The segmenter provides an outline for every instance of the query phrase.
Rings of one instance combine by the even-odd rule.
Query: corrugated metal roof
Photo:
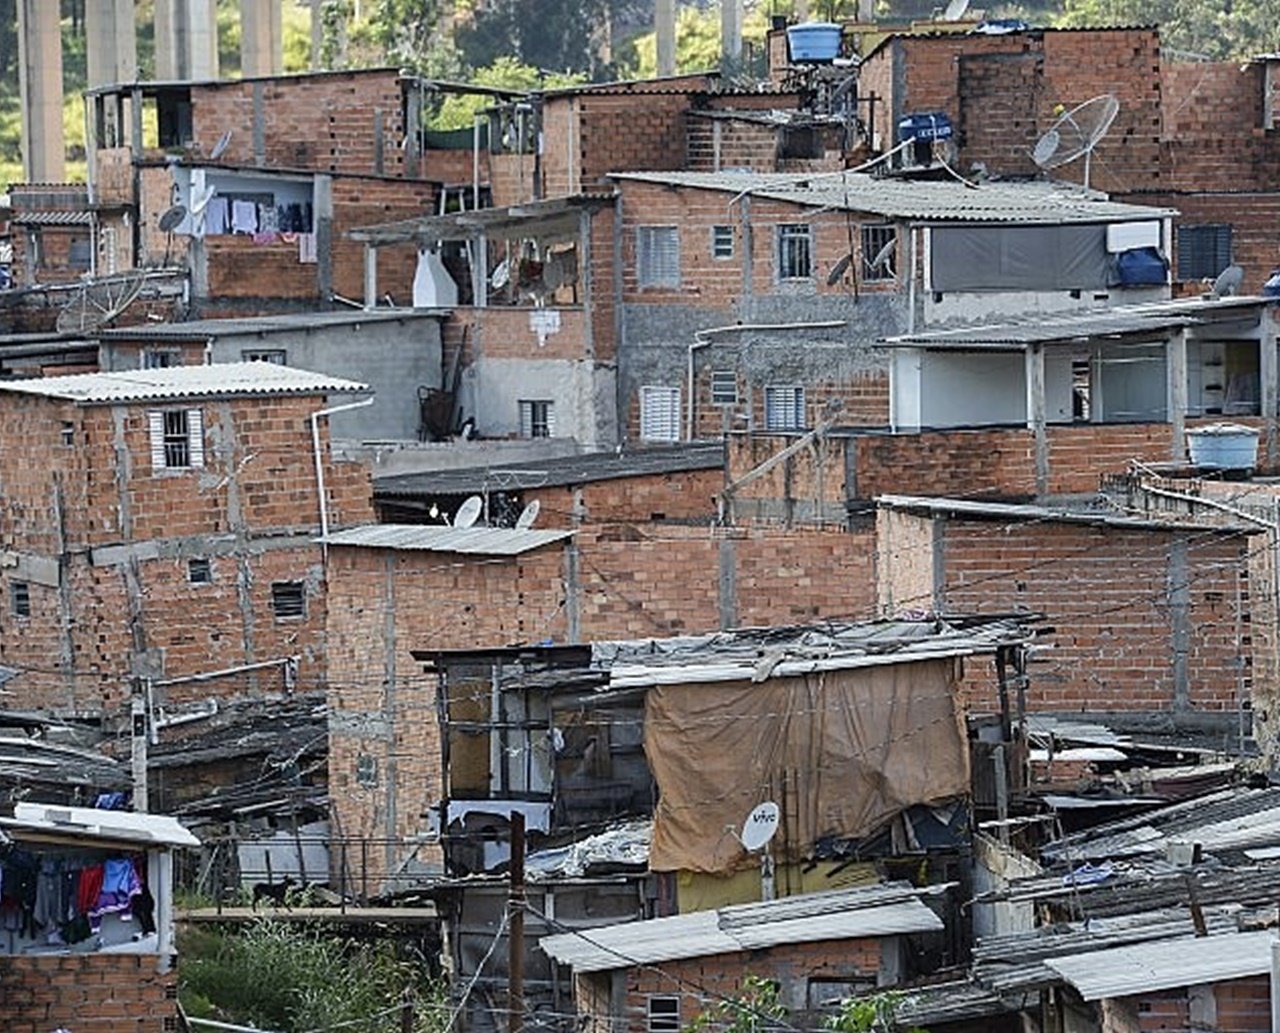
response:
[[[1132,530],[1199,531],[1232,535],[1262,533],[1263,528],[1246,524],[1213,524],[1131,517],[1107,511],[1054,509],[1035,505],[986,502],[964,499],[895,495],[882,495],[875,498],[878,508],[936,516],[944,516],[1013,522],[1064,523]]]
[[[415,498],[473,494],[488,491],[513,492],[528,489],[582,484],[591,482],[645,475],[721,468],[724,464],[724,449],[721,443],[635,449],[622,452],[611,451],[552,458],[534,462],[428,471],[375,478],[374,491],[377,498]]]
[[[15,211],[10,217],[10,222],[19,225],[90,225],[93,221],[93,213],[88,211]]]
[[[781,944],[893,935],[943,929],[941,919],[920,899],[919,892],[904,884],[898,883],[785,898],[780,900],[596,928],[584,934],[570,933],[544,938],[540,945],[548,955],[582,973],[765,948]]]
[[[1099,311],[1090,311],[928,331],[883,338],[877,343],[889,347],[972,348],[1020,350],[1029,344],[1074,343],[1091,338],[1140,335],[1160,335],[1170,330],[1199,324],[1201,320],[1182,312],[1172,312],[1162,306],[1125,306]]]
[[[340,327],[351,327],[369,323],[379,323],[418,319],[440,319],[444,315],[440,310],[400,309],[296,313],[246,318],[209,319],[186,322],[151,324],[101,330],[94,335],[104,340],[202,340],[212,337],[259,334]]]
[[[767,174],[732,172],[622,172],[613,178],[757,196],[825,209],[866,212],[884,217],[933,222],[961,222],[1042,224],[1147,221],[1177,214],[1175,210],[1111,202],[1105,195],[1069,184],[1032,182],[1012,183],[986,183],[972,187],[957,181],[924,181],[877,177],[861,173],[825,174]]]
[[[15,806],[13,819],[0,819],[0,824],[17,838],[24,832],[39,834],[57,834],[86,839],[125,840],[143,845],[199,847],[199,840],[173,817],[159,815],[44,804],[20,803]]]
[[[1203,984],[1264,974],[1270,970],[1271,945],[1276,941],[1274,931],[1261,931],[1199,938],[1195,937],[1123,947],[1050,959],[1045,963],[1080,992],[1085,1001],[1126,996],[1150,991]]]
[[[365,384],[291,367],[262,362],[248,362],[133,370],[125,372],[101,372],[43,378],[0,381],[0,391],[37,395],[89,405],[166,401],[233,396],[262,397],[285,395],[322,395],[370,390]]]
[[[494,556],[514,556],[564,540],[576,533],[571,530],[501,528],[489,527],[452,528],[447,526],[380,524],[358,527],[332,533],[322,541],[331,547],[342,546]]]

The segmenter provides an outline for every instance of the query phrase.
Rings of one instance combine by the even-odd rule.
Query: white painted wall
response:
[[[1097,418],[1106,421],[1160,422],[1167,419],[1167,368],[1164,343],[1125,346],[1109,345],[1101,349],[1093,367],[1093,381],[1096,386],[1095,404],[1099,406]]]
[[[551,400],[554,404],[556,438],[568,438],[601,448],[613,447],[616,443],[616,372],[587,361],[488,358],[482,356],[464,371],[462,387],[464,414],[475,416],[477,433],[486,437],[510,437],[519,435],[519,401],[524,400]]]
[[[920,385],[920,425],[931,427],[968,426],[1026,422],[1025,360],[1022,351],[983,353],[925,353],[922,359]]]
[[[1169,287],[1130,288],[1085,292],[1077,299],[1068,291],[1036,292],[948,292],[939,296],[925,292],[923,307],[923,321],[926,328],[950,324],[993,322],[1003,318],[1028,319],[1038,315],[1096,311],[1120,305],[1144,304],[1169,299]]]

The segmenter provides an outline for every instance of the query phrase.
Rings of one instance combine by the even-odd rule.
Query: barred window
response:
[[[812,243],[810,226],[806,224],[780,224],[777,229],[777,275],[780,280],[807,280],[813,277]]]
[[[202,412],[197,409],[180,409],[176,410],[156,410],[148,413],[151,458],[153,471],[204,467],[203,425]]]

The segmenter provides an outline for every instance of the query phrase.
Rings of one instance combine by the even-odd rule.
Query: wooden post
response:
[[[525,820],[522,812],[512,811],[510,817],[510,853],[508,913],[509,978],[508,995],[508,1033],[522,1033],[524,1008],[524,914],[525,898],[524,875],[525,841]]]
[[[401,1033],[413,1033],[414,1027],[414,1011],[413,998],[411,992],[406,989],[403,994],[401,1010],[400,1011],[400,1025]]]

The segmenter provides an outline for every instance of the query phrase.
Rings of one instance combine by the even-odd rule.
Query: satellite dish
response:
[[[852,262],[853,257],[851,253],[845,253],[833,266],[828,274],[826,282],[828,286],[833,286],[838,283],[848,270]]]
[[[516,529],[530,529],[538,517],[540,510],[540,502],[535,498],[525,506],[519,515],[515,523]]]
[[[158,224],[160,231],[171,234],[186,218],[188,214],[187,208],[180,204],[176,204],[168,209],[159,217]]]
[[[744,823],[740,839],[744,848],[750,853],[762,848],[771,840],[778,830],[780,818],[780,811],[778,805],[770,800],[756,806],[747,817]]]
[[[886,268],[892,268],[891,261],[896,252],[897,242],[895,237],[886,242],[874,256],[869,264],[870,271],[879,272]]]
[[[473,495],[467,498],[458,509],[453,522],[453,528],[463,529],[472,527],[480,517],[483,509],[483,502],[480,496]]]
[[[56,328],[59,333],[86,333],[111,324],[137,297],[141,291],[146,274],[145,269],[134,269],[123,274],[84,281],[58,313],[56,319]]]
[[[509,259],[505,259],[495,267],[490,278],[490,287],[495,290],[500,290],[506,286],[510,279],[510,263]]]
[[[1031,153],[1032,160],[1043,170],[1067,164],[1083,156],[1085,160],[1084,187],[1089,187],[1092,151],[1109,129],[1119,111],[1119,101],[1110,93],[1093,98],[1061,114],[1051,127],[1039,138]]]
[[[941,16],[943,21],[950,22],[954,22],[960,20],[969,8],[970,0],[950,0]]]
[[[210,160],[216,160],[224,153],[232,138],[233,132],[229,128],[220,138],[215,145],[210,153]]]
[[[1232,264],[1216,277],[1211,289],[1211,297],[1218,298],[1235,295],[1242,284],[1244,277],[1244,271],[1242,267],[1236,264]]]

